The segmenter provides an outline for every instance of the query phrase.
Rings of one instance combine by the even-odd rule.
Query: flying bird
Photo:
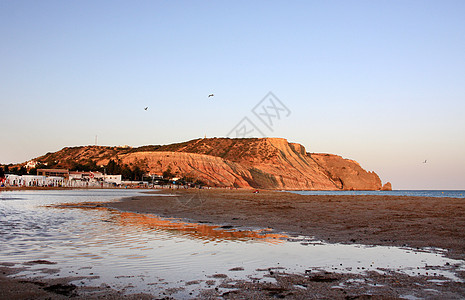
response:
[[[148,107],[146,107],[143,109],[147,111],[148,109]]]
[[[209,94],[208,97],[209,98],[214,96],[214,94]]]
[[[427,159],[426,161],[425,159],[423,163],[427,163]]]

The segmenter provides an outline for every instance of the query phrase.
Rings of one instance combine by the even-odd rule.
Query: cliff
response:
[[[204,182],[213,186],[300,190],[380,190],[382,186],[380,178],[373,172],[366,172],[357,162],[335,155],[327,154],[307,153],[305,147],[296,143],[290,143],[286,140],[281,138],[262,138],[242,139],[215,138],[211,139],[198,139],[186,142],[161,146],[145,146],[137,148],[106,147],[94,146],[66,148],[55,153],[50,153],[36,160],[70,168],[78,164],[91,163],[98,166],[105,165],[112,159],[152,174],[161,174],[167,170],[179,177],[186,177]]]

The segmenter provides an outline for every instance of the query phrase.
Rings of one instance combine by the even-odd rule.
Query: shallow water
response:
[[[445,258],[441,250],[417,251],[407,248],[355,245],[325,244],[307,237],[292,237],[263,230],[259,231],[223,229],[217,226],[188,223],[173,219],[164,219],[151,215],[120,212],[101,208],[91,209],[73,208],[72,203],[107,201],[139,194],[136,190],[72,190],[68,191],[16,191],[0,193],[0,261],[26,265],[29,269],[19,274],[23,276],[44,276],[50,278],[58,276],[82,276],[87,278],[73,282],[78,285],[99,285],[105,283],[112,287],[130,292],[148,292],[160,297],[166,288],[181,288],[173,296],[182,298],[203,288],[214,286],[222,281],[220,274],[224,274],[234,279],[259,278],[263,280],[272,280],[263,277],[269,268],[281,268],[285,271],[303,273],[307,270],[323,270],[345,273],[392,270],[411,275],[438,274],[449,280],[459,280],[448,265],[465,271],[465,262]],[[52,265],[26,264],[37,259],[57,263]],[[42,272],[44,268],[55,269],[55,272]],[[57,204],[66,204],[59,207],[49,207]]]
[[[396,196],[403,196],[426,197],[433,197],[444,198],[442,197],[451,198],[465,198],[465,190],[394,190],[392,191],[290,191],[298,194],[307,195],[373,195]]]

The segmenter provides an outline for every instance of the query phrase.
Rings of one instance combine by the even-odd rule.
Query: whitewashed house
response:
[[[8,186],[13,186],[30,187],[34,186],[43,187],[60,187],[64,185],[65,178],[57,176],[49,176],[49,177],[37,175],[26,175],[18,176],[20,175],[6,174],[6,180],[5,184]]]
[[[81,181],[94,182],[99,181],[103,181],[104,177],[104,175],[100,172],[84,172],[73,171],[69,172],[69,178],[70,180]]]
[[[122,181],[122,175],[104,175],[104,181],[108,183],[116,184],[117,185],[121,185]]]
[[[37,164],[38,164],[37,161],[32,160],[27,162],[25,167],[29,170],[29,169],[36,168]]]

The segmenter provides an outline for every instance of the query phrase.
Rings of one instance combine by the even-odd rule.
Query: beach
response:
[[[273,232],[298,240],[304,237],[330,243],[394,246],[406,247],[419,250],[430,247],[444,249],[443,254],[452,259],[465,260],[465,199],[393,196],[331,195],[301,195],[288,192],[241,189],[166,189],[146,193],[117,201],[101,203],[84,203],[85,208],[107,209],[142,214],[151,214],[167,218],[177,218],[186,222],[215,225],[237,231],[268,228]],[[338,299],[392,299],[413,296],[421,298],[444,298],[459,299],[465,297],[465,289],[461,281],[446,281],[440,276],[411,276],[387,270],[384,274],[369,271],[362,274],[350,274],[335,272],[309,270],[303,274],[289,273],[271,264],[264,272],[274,283],[251,280],[236,281],[223,274],[214,275],[224,281],[219,287],[204,290],[195,297],[209,299],[242,299],[246,298],[265,299],[278,298],[301,299],[313,299],[329,298]],[[76,299],[154,299],[150,294],[125,295],[123,291],[104,287],[77,287],[69,283],[77,278],[60,278],[55,280],[15,279],[5,276],[19,271],[10,265],[3,265],[0,270],[1,298],[10,299],[64,299],[72,296]],[[463,282],[465,273],[451,264],[450,268]],[[167,292],[167,300],[171,298]]]
[[[239,228],[243,227],[270,228],[277,232],[285,232],[292,235],[314,236],[318,240],[334,243],[353,243],[371,245],[384,245],[418,247],[433,247],[447,249],[451,258],[465,259],[465,199],[424,197],[347,195],[342,196],[326,195],[302,195],[286,192],[262,190],[254,194],[252,190],[204,189],[180,189],[176,190],[162,190],[151,195],[135,197],[102,205],[124,211],[154,214],[165,217],[183,218],[193,222],[207,222],[216,224],[229,225]],[[157,197],[156,193],[173,194],[177,197]]]

